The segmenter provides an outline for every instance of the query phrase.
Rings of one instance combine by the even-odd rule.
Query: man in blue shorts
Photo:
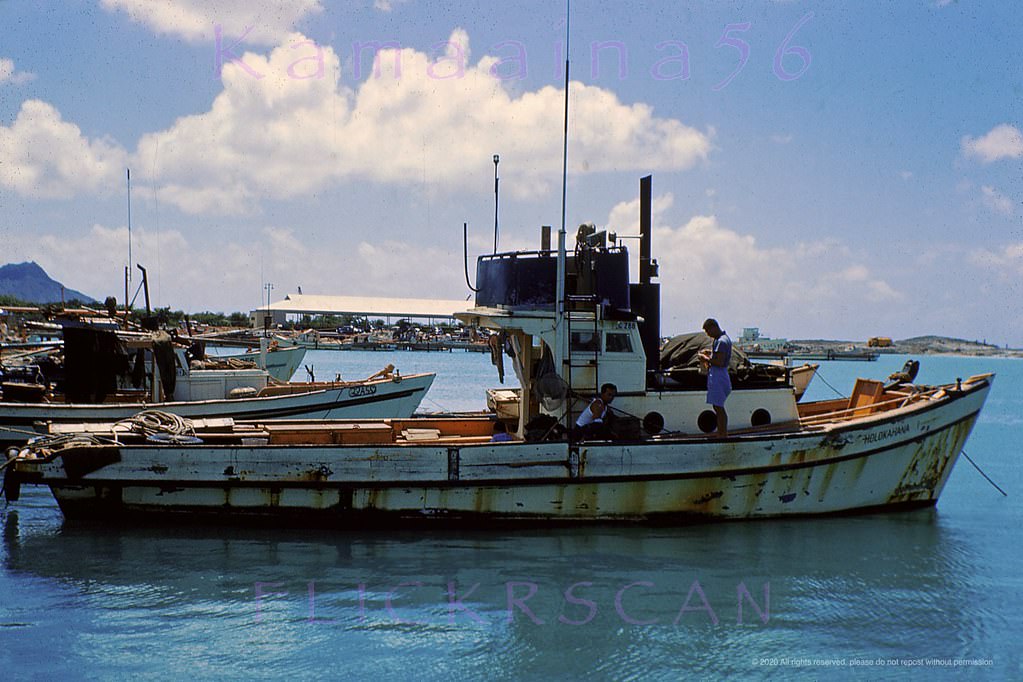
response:
[[[700,351],[699,355],[702,361],[708,366],[707,389],[707,403],[712,406],[717,418],[717,437],[727,437],[727,414],[724,408],[725,402],[732,389],[728,368],[730,363],[732,347],[732,342],[715,319],[711,318],[704,322],[703,329],[707,335],[714,339],[712,349],[705,349]]]

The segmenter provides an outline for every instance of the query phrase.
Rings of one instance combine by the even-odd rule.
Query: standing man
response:
[[[731,358],[732,342],[715,319],[709,318],[704,322],[703,327],[704,332],[713,339],[712,349],[704,349],[699,352],[700,359],[708,366],[707,389],[707,403],[712,405],[717,418],[717,437],[727,437],[727,414],[724,408],[725,402],[732,389],[728,370]]]

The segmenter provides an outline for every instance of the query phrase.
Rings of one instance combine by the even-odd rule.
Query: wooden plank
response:
[[[302,445],[306,444],[321,445],[328,445],[333,444],[333,434],[329,431],[310,431],[270,432],[270,443],[275,444]]]
[[[361,444],[391,444],[394,439],[393,429],[385,423],[362,422],[364,423],[312,423],[300,425],[267,423],[262,426],[270,436],[272,444],[315,444],[319,445],[340,444],[348,445]]]
[[[439,429],[425,428],[410,428],[402,430],[402,434],[407,441],[420,441],[435,440],[439,438],[441,433]]]
[[[855,382],[853,391],[849,401],[848,409],[853,410],[852,417],[858,417],[869,415],[878,409],[876,405],[882,398],[884,391],[884,386],[881,381],[859,378]]]
[[[201,431],[229,432],[234,430],[234,420],[229,417],[224,418],[191,418],[187,420],[191,422],[194,431]]]
[[[401,420],[392,420],[396,431],[423,429],[434,429],[446,436],[491,436],[493,432],[493,419],[490,415],[480,418],[464,418],[460,419],[442,418],[438,419],[420,418]]]
[[[388,424],[357,424],[342,424],[333,432],[334,443],[347,445],[388,444],[394,442],[394,431]]]

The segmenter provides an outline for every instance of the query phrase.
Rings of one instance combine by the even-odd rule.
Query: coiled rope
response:
[[[158,410],[144,410],[129,418],[117,422],[114,427],[115,431],[126,431],[146,436],[152,436],[158,434],[167,434],[173,436],[181,436],[194,437],[195,433],[192,422],[178,415]]]
[[[44,457],[56,451],[75,446],[83,446],[104,445],[104,440],[86,432],[77,434],[69,434],[46,436],[32,440],[20,452]]]

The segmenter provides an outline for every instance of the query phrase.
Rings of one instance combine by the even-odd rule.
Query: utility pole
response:
[[[274,284],[267,282],[264,286],[266,293],[267,299],[266,312],[264,316],[264,332],[268,337],[271,321],[271,291],[275,288]]]

